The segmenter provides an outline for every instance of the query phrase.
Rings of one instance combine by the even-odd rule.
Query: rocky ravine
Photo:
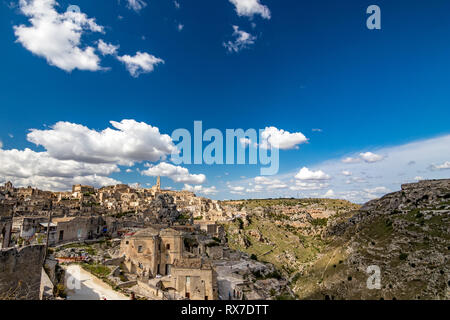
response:
[[[319,200],[314,204],[311,199],[304,200],[302,205],[292,210],[292,203],[285,206],[290,210],[282,210],[278,203],[255,208],[241,203],[241,210],[246,211],[247,215],[227,226],[228,239],[231,246],[254,255],[258,260],[271,262],[290,278],[290,286],[300,299],[449,299],[449,272],[450,226],[449,222],[450,204],[450,180],[435,180],[403,185],[401,191],[389,194],[377,200],[370,201],[360,208],[345,202],[331,202],[334,200]],[[368,289],[367,282],[370,274],[366,272],[369,265],[380,269],[380,289]],[[315,218],[311,213],[329,212],[321,218]]]

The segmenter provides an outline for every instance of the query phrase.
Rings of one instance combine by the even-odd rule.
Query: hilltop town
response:
[[[133,188],[127,185],[116,185],[97,189],[90,186],[74,185],[71,192],[58,192],[42,191],[31,187],[15,188],[10,181],[0,188],[0,240],[1,246],[0,265],[6,270],[0,274],[0,297],[6,299],[54,299],[66,296],[68,288],[64,288],[69,264],[77,263],[126,295],[146,299],[270,299],[283,295],[293,296],[284,280],[277,275],[273,266],[250,259],[248,254],[229,249],[222,224],[235,219],[234,213],[221,206],[220,202],[196,196],[193,192],[162,190],[159,176],[156,185],[150,188]],[[46,287],[42,284],[45,279]]]
[[[69,299],[77,296],[76,288],[69,288],[67,280],[79,269],[97,278],[123,298],[157,300],[187,300],[321,299],[449,299],[448,254],[450,180],[433,180],[403,185],[401,191],[395,192],[361,206],[343,200],[327,199],[271,199],[228,201],[216,201],[200,197],[191,192],[162,189],[159,177],[156,185],[150,188],[134,188],[127,185],[116,185],[98,189],[88,186],[74,185],[71,192],[51,192],[30,188],[16,188],[9,182],[0,188],[0,299]],[[372,290],[366,287],[367,267],[380,267],[382,290]]]

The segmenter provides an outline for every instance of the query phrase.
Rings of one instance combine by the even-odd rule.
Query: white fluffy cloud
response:
[[[368,188],[364,189],[364,191],[370,194],[385,194],[389,192],[390,190],[387,188],[383,186],[379,186],[381,187]]]
[[[343,170],[342,172],[341,170],[342,175],[346,176],[350,176],[353,174],[351,172],[347,170]]]
[[[325,198],[331,198],[335,197],[335,192],[331,189],[330,189],[322,196]]]
[[[296,179],[301,180],[328,180],[332,177],[325,173],[321,170],[313,171],[307,168],[308,167],[303,167],[295,176]]]
[[[148,73],[153,71],[155,66],[161,63],[164,63],[164,60],[156,57],[145,52],[143,53],[138,51],[135,56],[126,55],[117,57],[118,60],[124,63],[126,67],[129,72],[133,77],[137,77],[143,73]]]
[[[260,185],[255,185],[250,187],[245,190],[248,193],[258,193],[263,191],[264,190],[265,190],[264,186]]]
[[[90,46],[82,47],[81,38],[84,33],[88,31],[97,32],[103,32],[103,27],[98,25],[94,19],[86,17],[88,16],[81,12],[70,11],[62,13],[58,13],[55,8],[59,4],[54,0],[20,0],[19,5],[21,12],[28,17],[30,25],[24,25],[14,26],[14,32],[18,42],[35,55],[45,58],[49,64],[69,72],[75,69],[83,70],[96,71],[101,69],[100,63],[100,59],[95,53],[95,49]]]
[[[228,0],[235,6],[236,10],[236,11],[239,16],[243,16],[252,17],[257,14],[266,19],[270,19],[271,17],[271,13],[268,7],[260,3],[260,0]]]
[[[266,127],[261,134],[262,143],[259,145],[263,148],[268,148],[270,144],[270,146],[283,150],[293,149],[294,148],[298,148],[298,145],[302,144],[307,142],[308,140],[301,132],[291,133],[287,131],[271,126],[272,127]]]
[[[450,161],[446,161],[443,163],[438,165],[432,164],[431,167],[432,170],[441,170],[450,169]]]
[[[106,43],[101,39],[98,42],[97,47],[99,51],[100,51],[102,55],[116,55],[119,45],[114,45]]]
[[[331,160],[317,164],[317,166],[334,177],[331,187],[339,198],[343,198],[352,201],[360,203],[379,197],[389,192],[399,190],[401,184],[426,179],[437,179],[448,178],[448,172],[445,170],[433,170],[429,163],[444,165],[448,160],[448,154],[450,154],[450,135],[430,139],[417,141],[406,144],[386,148],[382,148],[372,152],[374,155],[383,155],[383,161],[371,162],[362,161],[362,159],[357,163],[352,164],[353,177],[347,177],[340,174],[343,170],[347,170],[349,166],[338,159]],[[376,160],[369,157],[365,160]],[[365,153],[356,153],[360,155]]]
[[[223,45],[228,51],[229,52],[238,52],[249,47],[251,45],[255,43],[256,39],[256,37],[249,33],[242,30],[241,29],[240,31],[238,26],[233,26],[233,37],[235,38],[232,42],[231,40],[223,43]]]
[[[329,185],[328,183],[312,182],[311,181],[307,182],[297,180],[294,185],[289,187],[290,190],[295,191],[300,191],[319,190],[328,187]]]
[[[122,182],[108,177],[93,175],[90,176],[78,176],[67,178],[69,177],[52,177],[32,176],[24,178],[9,176],[1,177],[0,182],[1,183],[8,181],[12,181],[14,186],[19,187],[24,187],[31,186],[42,190],[59,191],[69,191],[74,184],[90,185],[98,188],[106,186],[119,184]]]
[[[273,180],[274,179],[271,179],[267,177],[259,176],[260,177],[255,177],[254,179],[255,183],[265,185],[271,184]]]
[[[17,186],[23,187],[29,185],[46,190],[69,190],[71,185],[79,183],[92,185],[97,187],[106,185],[119,183],[120,182],[107,176],[120,170],[115,164],[93,164],[83,163],[71,160],[58,160],[50,156],[45,152],[36,152],[29,149],[21,150],[12,149],[14,150],[0,150],[0,177],[6,180],[10,180]]]
[[[245,191],[250,194],[258,192],[258,196],[277,197],[281,196],[286,197],[296,196],[305,197],[321,197],[326,190],[333,190],[334,198],[339,198],[358,203],[362,203],[379,197],[389,192],[399,190],[402,184],[427,179],[449,179],[448,170],[450,166],[448,155],[450,151],[450,135],[417,141],[406,144],[374,150],[374,154],[383,155],[383,161],[373,162],[363,161],[360,157],[361,151],[350,157],[358,162],[352,161],[351,170],[352,175],[348,176],[342,173],[348,171],[349,165],[343,162],[340,158],[327,160],[305,169],[295,172],[291,172],[280,175],[248,180],[249,186]],[[286,189],[267,190],[266,184],[277,180],[290,187]],[[296,174],[300,178],[334,177],[329,180],[305,180],[295,179]],[[242,180],[235,183],[229,183],[235,185],[243,184]],[[323,192],[316,191],[324,188]],[[303,174],[299,175],[302,170]]]
[[[245,148],[251,144],[252,143],[251,139],[244,137],[242,138],[240,138],[240,143],[243,148]]]
[[[36,152],[29,149],[21,150],[6,150],[0,149],[0,176],[12,176],[25,178],[33,176],[56,177],[72,177],[76,175],[80,176],[84,176],[97,174],[106,176],[119,171],[118,167],[113,164],[93,164],[83,163],[71,160],[58,160],[52,157],[47,152]]]
[[[141,0],[127,0],[127,4],[128,8],[129,8],[137,12],[138,12],[147,6],[147,4],[145,1]]]
[[[347,157],[341,160],[344,163],[349,164],[358,163],[362,161],[366,162],[367,163],[373,163],[378,162],[386,158],[382,155],[377,154],[370,152],[366,152],[364,153],[360,153],[358,157]]]
[[[83,35],[89,32],[104,33],[104,27],[97,24],[94,18],[90,18],[84,13],[78,10],[69,10],[60,14],[56,9],[59,5],[56,0],[19,0],[19,6],[21,13],[28,17],[29,25],[14,26],[14,32],[18,43],[37,56],[45,58],[50,65],[55,66],[70,73],[74,69],[93,71],[108,70],[100,65],[101,59],[96,53],[97,49],[103,56],[112,55],[122,62],[133,77],[137,77],[141,74],[152,72],[157,64],[164,63],[163,60],[147,53],[137,52],[135,56],[126,55],[118,56],[117,52],[119,45],[108,44],[101,39],[94,42],[94,46],[84,45],[82,39]],[[128,7],[138,11],[147,5],[143,0],[128,0]]]
[[[366,152],[364,153],[360,153],[360,155],[361,159],[368,163],[372,163],[380,161],[384,159],[384,156],[370,152]]]
[[[233,28],[233,37],[236,38],[232,41],[224,42],[223,45],[229,52],[236,52],[236,53],[246,48],[255,43],[256,39],[256,37],[249,33],[242,30],[240,30],[238,26],[234,25]]]
[[[279,179],[274,179],[266,177],[259,176],[254,178],[254,181],[256,185],[255,187],[257,187],[260,185],[264,186],[264,190],[265,189],[269,190],[282,189],[289,187]]]
[[[138,122],[134,120],[123,120],[120,122],[111,121],[112,128],[108,128],[102,131],[93,130],[83,125],[66,122],[59,122],[47,130],[32,129],[26,138],[37,145],[42,145],[52,157],[62,160],[72,160],[90,163],[114,163],[131,166],[136,162],[147,161],[155,162],[161,159],[165,159],[167,155],[177,150],[170,136],[159,132],[159,129],[143,122]]]
[[[161,176],[168,177],[175,182],[179,183],[192,184],[203,184],[206,180],[205,174],[190,174],[188,169],[180,166],[176,166],[165,162],[162,162],[157,165],[147,165],[149,168],[141,172],[142,175],[151,176]]]
[[[206,187],[199,185],[193,186],[185,183],[184,188],[187,192],[188,191],[201,194],[208,195],[213,195],[218,193],[218,191],[215,186],[210,187]]]
[[[240,195],[244,195],[245,193],[245,188],[241,186],[234,186],[229,184],[228,187],[230,191],[228,191],[232,194]]]
[[[341,160],[344,163],[349,164],[353,163],[357,163],[361,161],[361,159],[357,158],[347,157]]]

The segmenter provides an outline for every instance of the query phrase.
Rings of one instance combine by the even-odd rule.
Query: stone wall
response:
[[[1,204],[0,205],[0,249],[9,247],[10,240],[11,236],[12,220],[12,206]]]
[[[13,218],[7,217],[1,217],[0,215],[0,249],[9,247],[11,237],[12,219]]]
[[[45,246],[41,245],[34,245],[18,249],[14,248],[2,249],[0,251],[0,299],[27,300],[39,300],[42,269],[44,256],[45,256]]]

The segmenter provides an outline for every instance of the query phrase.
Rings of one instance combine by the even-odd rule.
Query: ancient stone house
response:
[[[78,185],[74,185],[72,188],[72,193],[84,194],[87,193],[94,193],[95,191],[94,187],[90,186]]]
[[[104,230],[105,224],[104,220],[98,216],[93,216],[91,217],[73,217],[53,218],[50,224],[49,241],[51,245],[59,244],[67,242],[87,240],[94,239],[102,235]],[[48,222],[40,223],[41,227],[39,231],[42,234],[46,234],[48,226]]]
[[[173,288],[181,296],[191,300],[217,300],[218,298],[217,276],[211,264],[206,262],[199,258],[193,259],[189,259],[185,258],[185,259],[176,260],[172,269],[172,273],[170,278],[163,282],[164,288]]]
[[[19,216],[14,218],[13,224],[13,228],[16,238],[20,238],[24,239],[28,241],[31,240],[40,229],[40,224],[43,223],[48,222],[48,217],[44,216],[39,217],[37,216]]]
[[[92,217],[81,217],[59,218],[53,219],[53,221],[57,226],[56,230],[58,238],[58,242],[64,242],[68,241],[81,240],[92,239],[96,238],[102,234],[105,223],[101,217],[94,216]]]
[[[199,226],[201,230],[205,232],[209,235],[214,237],[218,237],[219,235],[220,227],[221,226],[212,221],[204,221],[194,220],[194,224]]]
[[[156,275],[170,275],[172,267],[176,259],[181,259],[184,251],[184,247],[182,233],[170,228],[165,229],[153,228],[146,228],[129,237],[124,238],[121,243],[121,254],[125,255],[125,265],[129,272],[137,274],[139,277],[148,279],[156,277]]]

